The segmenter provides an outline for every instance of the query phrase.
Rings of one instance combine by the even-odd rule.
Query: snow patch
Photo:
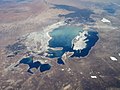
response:
[[[91,78],[96,79],[98,77],[96,76],[91,76]]]
[[[120,56],[120,53],[117,54]]]
[[[117,58],[116,57],[110,56],[110,59],[114,61],[117,61]]]
[[[101,21],[105,23],[111,23],[111,21],[105,18],[104,17]]]

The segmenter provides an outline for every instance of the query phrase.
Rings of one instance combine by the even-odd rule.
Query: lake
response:
[[[84,57],[88,55],[90,50],[91,50],[91,49],[95,44],[98,40],[99,39],[98,34],[99,33],[93,30],[90,30],[86,31],[88,33],[84,33],[85,32],[82,28],[83,27],[73,26],[62,26],[60,27],[55,29],[51,32],[49,33],[52,38],[49,42],[49,47],[50,47],[48,50],[48,55],[49,53],[48,57],[51,58],[58,58],[58,64],[64,64],[64,62],[62,60],[62,55],[66,52],[74,52],[74,54],[70,57]],[[83,45],[87,45],[83,47],[85,48],[76,50],[73,48],[74,46],[73,42],[72,44],[73,38],[74,40],[76,36],[79,35],[79,33],[83,33],[86,34],[84,36],[84,37],[83,41],[80,42],[84,44]],[[56,50],[50,49],[53,48],[64,48],[61,50]],[[79,44],[81,45],[83,44]],[[80,34],[81,35],[83,34]],[[81,36],[80,37],[81,39]]]
[[[34,73],[31,71],[31,69],[36,68],[38,71],[38,68],[40,72],[44,72],[45,71],[50,70],[51,66],[52,65],[46,64],[41,64],[40,61],[35,60],[35,62],[32,57],[28,57],[24,58],[18,62],[20,63],[15,66],[16,67],[20,65],[20,64],[24,64],[28,65],[28,70],[26,71],[32,74]]]

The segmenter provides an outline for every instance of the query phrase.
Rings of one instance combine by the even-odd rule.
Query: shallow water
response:
[[[56,29],[55,29],[51,32],[49,33],[52,38],[49,42],[49,47],[54,47],[52,48],[59,47],[64,47],[64,50],[65,48],[67,52],[68,48],[71,48],[71,44],[73,44],[71,42],[73,39],[74,38],[80,33],[78,32],[82,32],[83,31],[82,28],[74,26],[63,26],[61,27],[60,27]]]
[[[84,31],[82,28],[83,27],[74,26],[70,25],[72,26],[67,25],[66,26],[62,26],[53,30],[53,31],[48,34],[52,37],[49,42],[49,47],[48,52],[47,50],[48,56],[46,57],[53,58],[57,58],[57,63],[63,65],[65,64],[63,59],[62,58],[63,54],[66,52],[73,52],[73,55],[70,57],[83,57],[87,56],[91,49],[95,44],[99,38],[97,32],[93,30]],[[32,56],[30,57],[24,58],[21,60],[20,61],[18,65],[16,65],[16,67],[21,64],[25,64],[29,66],[27,71],[32,74],[34,73],[30,70],[34,68],[38,70],[38,68],[40,72],[44,72],[45,71],[50,70],[51,66],[52,65],[46,64],[40,64],[42,63],[36,60],[34,61]],[[81,33],[84,33],[84,34],[86,38],[82,39],[86,41],[83,43],[86,43],[85,47],[80,49],[75,50],[73,47],[74,47],[73,40],[77,37],[75,36],[82,35],[80,36],[84,35]],[[60,50],[58,49],[54,49],[56,48],[60,48]],[[83,32],[88,32],[87,33],[87,34],[85,33]]]
[[[52,48],[56,48],[61,47],[64,49],[60,50],[54,50],[48,49],[48,54],[51,54],[47,57],[54,58],[58,58],[58,59],[57,63],[60,64],[64,64],[63,60],[61,59],[62,55],[66,52],[74,52],[74,54],[70,57],[83,57],[87,56],[92,47],[93,47],[98,40],[99,39],[98,34],[96,31],[88,31],[88,35],[86,37],[88,38],[85,38],[89,41],[86,42],[87,44],[86,48],[85,48],[81,50],[73,50],[72,40],[80,33],[78,32],[84,32],[84,31],[81,27],[73,26],[64,26],[60,27],[54,30],[50,33],[50,35],[52,38],[49,42],[49,47]]]

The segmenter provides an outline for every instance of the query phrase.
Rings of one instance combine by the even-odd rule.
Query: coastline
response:
[[[58,22],[49,26],[48,26],[45,28],[43,28],[43,31],[46,32],[44,36],[46,39],[45,43],[46,42],[45,46],[46,48],[46,52],[47,50],[49,47],[48,48],[49,42],[49,40],[53,38],[48,34],[51,32],[55,29],[61,26],[63,26],[67,24],[63,21],[59,21],[61,22]]]
[[[44,27],[43,27],[42,31],[34,32],[30,33],[29,35],[25,36],[26,40],[24,41],[28,51],[33,51],[37,53],[39,53],[39,54],[44,52],[44,53],[48,50],[49,46],[48,47],[49,43],[49,40],[53,38],[48,34],[51,32],[56,28],[60,27],[61,26],[65,25],[67,24],[63,22],[65,21],[59,21],[61,22],[54,23],[51,25]]]

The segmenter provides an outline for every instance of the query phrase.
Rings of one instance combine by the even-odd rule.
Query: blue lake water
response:
[[[80,33],[78,32],[83,32],[82,28],[74,26],[61,26],[63,27],[58,27],[60,28],[55,29],[50,33],[49,33],[52,38],[49,42],[49,47],[55,48],[58,47],[63,47],[64,50],[67,51],[71,49],[72,42],[71,42],[73,39],[74,38]]]
[[[87,44],[86,48],[82,50],[81,51],[81,52],[74,50],[74,54],[70,57],[83,57],[87,56],[92,47],[95,45],[99,38],[98,36],[98,32],[93,31],[89,31],[91,32],[88,32],[87,39],[89,41],[86,42]]]
[[[40,68],[40,72],[44,72],[45,71],[50,70],[51,66],[48,64],[42,64]]]
[[[62,59],[62,55],[66,52],[74,52],[74,54],[70,57],[83,57],[87,56],[92,47],[93,47],[98,40],[99,39],[98,34],[98,32],[91,30],[88,31],[87,40],[89,40],[85,43],[87,43],[86,49],[85,47],[82,51],[81,49],[81,53],[79,50],[73,50],[72,40],[80,33],[78,32],[82,32],[84,31],[81,27],[73,26],[64,26],[60,27],[56,29],[55,29],[51,32],[49,33],[52,38],[49,42],[49,47],[52,48],[57,48],[61,47],[64,49],[60,50],[54,50],[48,49],[48,54],[51,54],[47,57],[54,58],[58,58],[58,59],[57,63],[60,64],[64,64],[63,60]]]
[[[63,54],[66,52],[73,52],[73,55],[70,57],[83,57],[87,56],[91,49],[95,44],[98,40],[99,39],[98,34],[96,31],[92,30],[88,30],[88,34],[86,34],[84,35],[88,38],[85,39],[89,41],[86,41],[86,48],[85,48],[81,50],[73,50],[74,45],[73,44],[72,42],[73,40],[80,32],[82,33],[85,31],[81,28],[83,27],[73,26],[72,25],[70,26],[65,25],[67,26],[62,26],[53,30],[53,31],[49,33],[52,38],[51,39],[50,41],[49,39],[49,48],[47,53],[50,54],[46,57],[53,58],[57,58],[57,63],[63,65],[65,64],[63,59],[62,58]],[[42,64],[38,61],[36,60],[34,61],[32,57],[28,57],[26,58],[22,58],[24,59],[20,60],[19,64],[16,65],[15,67],[16,67],[21,64],[25,64],[29,66],[29,67],[27,71],[32,74],[34,73],[30,70],[33,68],[36,68],[38,71],[38,68],[40,72],[44,72],[45,71],[50,70],[51,66],[50,64]],[[51,48],[63,48],[59,50],[55,50]]]
[[[57,57],[61,57],[62,56],[64,52],[61,50],[54,50],[48,49],[48,52],[47,53],[51,55],[48,57],[52,58]]]
[[[81,50],[75,50],[73,49],[74,45],[73,45],[72,41],[81,31],[81,33],[85,31],[81,28],[83,27],[74,26],[70,25],[72,26],[65,25],[67,26],[62,26],[53,30],[53,31],[48,34],[53,38],[47,43],[49,43],[49,47],[48,52],[47,50],[48,56],[46,57],[53,58],[57,58],[57,63],[63,65],[65,64],[63,59],[62,58],[63,54],[66,52],[73,52],[73,55],[70,57],[80,57],[78,58],[84,57],[88,55],[91,49],[95,44],[98,40],[99,39],[98,34],[99,33],[93,30],[88,30],[88,35],[85,36],[88,38],[85,38],[89,41],[86,41],[86,48],[85,48]],[[58,15],[61,17],[69,18],[73,18],[73,19],[77,17],[79,22],[80,19],[84,24],[84,20],[86,22],[94,22],[94,21],[91,17],[90,19],[91,14],[94,14],[91,10],[87,9],[80,9],[75,7],[64,5],[54,5],[54,7],[52,8],[63,9],[70,11],[74,11],[73,12],[65,15]],[[29,58],[24,58],[21,60],[20,60],[19,64],[14,67],[16,67],[21,64],[27,64],[29,67],[27,71],[28,71],[28,72],[33,74],[34,73],[30,70],[33,68],[36,68],[37,69],[41,72],[43,72],[49,70],[50,70],[51,66],[50,64],[42,64],[38,61],[34,61],[32,57],[27,57]],[[62,48],[62,50],[54,50],[51,48]],[[23,0],[18,0],[18,2],[21,1],[25,1]]]
[[[40,67],[40,71],[43,72],[48,70],[52,67],[48,64],[42,64],[38,61],[34,61],[33,63],[33,58],[32,57],[28,57],[26,58],[22,58],[24,59],[20,60],[19,64],[16,65],[15,67],[16,67],[21,64],[25,64],[29,66],[28,70],[27,71],[32,74],[34,73],[30,70],[33,68],[39,69]]]
[[[58,57],[57,63],[60,64],[64,65],[65,64],[61,57],[59,59]]]

